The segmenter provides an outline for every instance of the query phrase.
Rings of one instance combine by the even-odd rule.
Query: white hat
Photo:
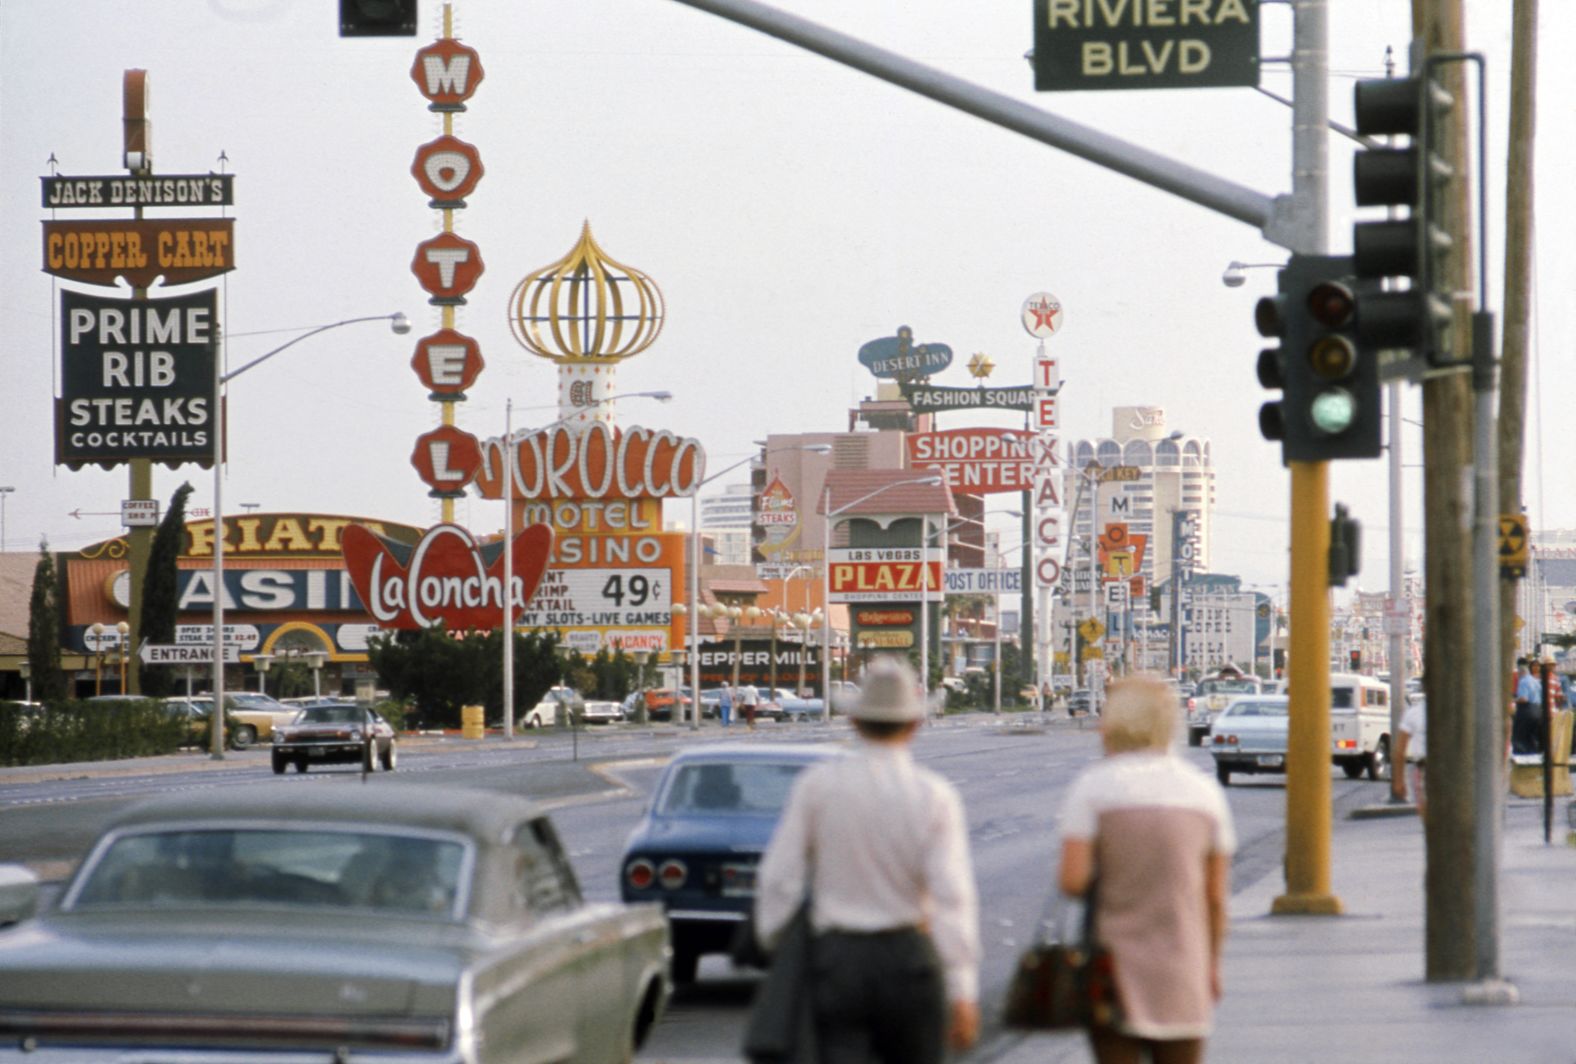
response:
[[[860,695],[847,712],[853,719],[884,723],[903,723],[923,720],[927,714],[920,696],[917,675],[906,663],[894,658],[881,658],[871,665],[865,676]]]

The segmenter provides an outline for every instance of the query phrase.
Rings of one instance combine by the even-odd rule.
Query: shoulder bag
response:
[[[1055,891],[1036,930],[1036,938],[1020,956],[1007,993],[1004,1022],[1008,1027],[1036,1030],[1058,1030],[1114,1025],[1120,1016],[1110,952],[1096,943],[1094,932],[1096,893],[1093,884],[1084,901],[1080,934],[1073,939],[1053,916],[1057,910],[1064,916],[1074,903],[1062,901]]]

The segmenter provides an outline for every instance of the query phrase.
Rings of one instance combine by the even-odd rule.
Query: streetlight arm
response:
[[[219,376],[219,383],[223,384],[264,362],[302,341],[326,331],[351,324],[389,319],[394,332],[401,335],[409,331],[411,325],[402,311],[392,314],[357,317],[323,325],[312,329],[230,371]]]

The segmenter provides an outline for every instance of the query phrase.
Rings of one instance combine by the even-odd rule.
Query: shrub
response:
[[[186,739],[186,723],[151,698],[121,701],[107,702],[68,701],[48,704],[42,710],[11,703],[0,703],[0,764],[15,765],[44,764],[115,759],[171,753],[180,749]]]

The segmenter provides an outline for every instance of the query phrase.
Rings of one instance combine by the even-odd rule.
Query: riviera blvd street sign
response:
[[[1257,86],[1259,79],[1259,0],[1035,0],[1033,65],[1036,91]]]

